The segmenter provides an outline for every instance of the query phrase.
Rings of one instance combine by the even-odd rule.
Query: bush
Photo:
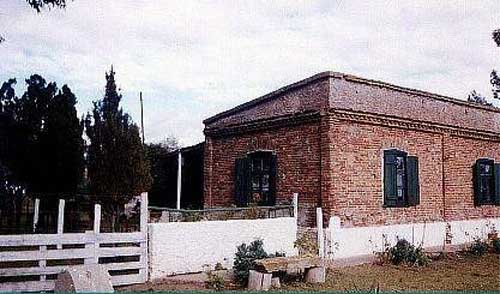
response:
[[[236,280],[239,283],[244,287],[248,281],[249,271],[255,268],[255,260],[267,258],[268,256],[263,247],[263,242],[260,238],[251,242],[248,246],[244,243],[238,246],[236,254],[234,261],[234,272]]]
[[[391,247],[387,245],[383,253],[378,254],[378,257],[393,264],[397,265],[402,264],[406,264],[414,266],[423,266],[429,264],[429,259],[421,246],[416,247],[403,238],[397,241],[395,246]]]
[[[207,277],[207,279],[206,284],[207,288],[212,289],[216,291],[222,291],[225,287],[224,280],[223,276],[216,274],[209,270],[210,271],[206,271]]]
[[[500,254],[500,238],[496,238],[492,240],[492,246],[495,253]]]
[[[475,238],[471,245],[468,247],[467,252],[475,256],[481,256],[488,252],[488,246],[489,248],[487,241],[483,240],[479,238]]]

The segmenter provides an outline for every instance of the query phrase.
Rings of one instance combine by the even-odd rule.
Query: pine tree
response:
[[[88,177],[90,193],[99,196],[104,209],[112,215],[112,227],[114,231],[118,230],[118,218],[123,209],[123,205],[129,202],[131,198],[149,189],[151,182],[149,167],[139,133],[139,128],[132,121],[128,114],[124,113],[120,105],[121,97],[116,86],[115,73],[112,66],[110,72],[106,74],[106,82],[105,94],[102,100],[94,103],[94,110],[86,116],[85,123],[86,133],[90,143],[87,156],[88,164]]]

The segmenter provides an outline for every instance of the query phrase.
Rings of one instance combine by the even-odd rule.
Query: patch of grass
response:
[[[454,255],[445,259],[435,261],[424,267],[410,267],[403,265],[394,265],[390,264],[378,265],[368,264],[335,269],[328,271],[326,283],[318,285],[297,282],[282,286],[286,290],[319,290],[350,291],[354,290],[371,291],[377,288],[381,291],[436,290],[446,291],[473,290],[500,290],[500,255],[486,254],[478,259],[468,256]]]

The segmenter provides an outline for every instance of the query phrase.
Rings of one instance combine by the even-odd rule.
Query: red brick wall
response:
[[[441,135],[381,126],[377,126],[353,122],[339,121],[332,127],[335,134],[333,157],[333,188],[329,196],[332,200],[333,204],[332,214],[340,217],[343,226],[360,226],[443,220],[442,216],[443,208],[441,167]],[[418,157],[419,161],[421,204],[415,207],[393,208],[383,208],[383,150],[396,148]]]
[[[498,110],[440,98],[435,95],[410,90],[400,89],[396,86],[379,84],[356,78],[333,75],[328,79],[322,76],[313,79],[312,83],[304,83],[276,93],[251,105],[221,116],[206,123],[206,131],[204,198],[206,207],[227,206],[234,203],[234,160],[258,149],[275,150],[278,156],[277,202],[289,201],[293,192],[299,192],[300,214],[300,224],[315,225],[315,207],[322,206],[326,220],[332,215],[340,216],[344,226],[378,225],[430,221],[454,220],[471,218],[500,216],[500,206],[473,207],[472,166],[479,157],[491,157],[500,163],[500,149],[497,134],[500,130],[500,115]],[[421,204],[416,207],[398,208],[383,208],[383,149],[397,148],[419,157]],[[305,111],[317,111],[320,115],[320,121],[263,130],[248,133],[247,123],[254,122],[261,124],[278,116],[287,115],[291,117],[303,115]],[[245,134],[230,132],[223,136],[220,130],[230,130],[232,126],[241,126]],[[496,142],[477,139],[464,139],[456,134],[486,138],[496,138]]]
[[[277,204],[291,201],[293,192],[299,193],[299,224],[315,224],[315,209],[318,205],[318,201],[320,197],[320,155],[319,148],[320,144],[319,127],[319,122],[309,122],[300,125],[284,127],[253,133],[220,138],[213,138],[207,137],[205,154],[205,207],[220,207],[234,204],[234,195],[235,163],[236,158],[243,157],[249,152],[261,149],[276,151],[278,164],[277,195]]]
[[[231,125],[244,123],[257,120],[267,119],[272,117],[297,114],[309,111],[316,111],[327,107],[329,88],[330,84],[328,79],[320,79],[311,84],[297,87],[278,94],[272,99],[268,99],[249,108],[247,108],[230,115],[222,117],[206,125],[206,129],[216,129]]]
[[[500,217],[500,206],[488,205],[484,205],[475,207],[473,199],[473,166],[476,160],[480,158],[489,158],[494,159],[496,163],[500,163],[500,144],[497,142],[492,142],[454,137],[450,136],[446,136],[444,140],[445,144],[445,155],[444,159],[445,165],[445,187],[446,185],[445,212],[446,218],[450,220],[457,220],[478,218],[485,217]]]

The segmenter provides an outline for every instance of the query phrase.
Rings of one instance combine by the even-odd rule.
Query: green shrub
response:
[[[404,239],[399,239],[396,244],[396,245],[391,247],[387,245],[384,252],[378,254],[379,259],[383,259],[383,262],[388,261],[393,264],[397,265],[402,264],[406,264],[414,266],[423,266],[429,264],[429,259],[421,246],[416,247]]]
[[[492,246],[495,253],[500,254],[500,238],[496,238],[492,240]]]
[[[255,260],[267,258],[268,256],[263,247],[263,242],[260,238],[251,242],[248,246],[244,243],[238,246],[236,254],[234,261],[234,271],[235,277],[237,282],[244,286],[245,286],[248,280],[249,271],[255,268]]]
[[[210,271],[206,271],[207,276],[206,287],[210,289],[212,289],[216,291],[222,291],[225,287],[224,279],[223,276],[216,274],[209,270]]]
[[[481,256],[488,252],[488,246],[489,248],[487,241],[483,240],[479,238],[475,238],[471,245],[467,248],[467,252],[475,256]]]

